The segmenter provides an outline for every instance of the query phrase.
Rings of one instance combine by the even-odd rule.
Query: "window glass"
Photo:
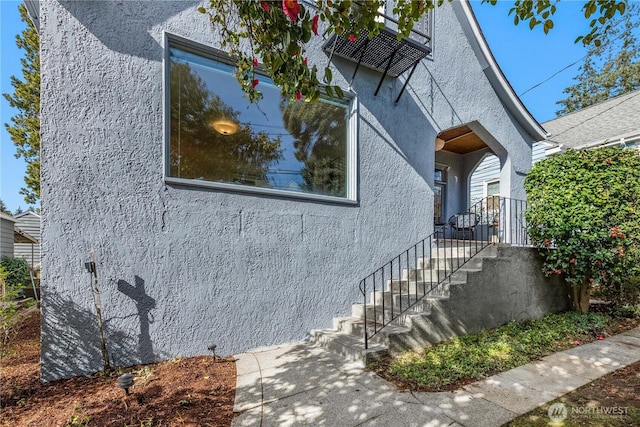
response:
[[[496,196],[500,194],[500,181],[494,181],[492,182],[488,182],[487,185],[487,196]]]
[[[257,104],[251,104],[245,96],[232,73],[232,65],[171,47],[169,76],[170,128],[168,171],[170,177],[192,180],[248,186],[340,197],[348,197],[349,169],[349,131],[348,127],[349,103],[326,98],[316,103],[295,102],[291,103],[280,97],[280,90],[266,77],[257,75],[259,87],[265,97]]]

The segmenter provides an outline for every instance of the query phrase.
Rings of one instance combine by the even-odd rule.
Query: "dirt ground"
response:
[[[36,312],[24,322],[19,332],[0,353],[0,426],[37,426],[42,427],[75,426],[230,426],[233,416],[236,378],[235,363],[232,358],[219,359],[214,363],[211,357],[196,357],[179,359],[96,374],[90,377],[79,377],[42,384],[39,379],[40,327],[40,315]],[[126,371],[135,374],[135,384],[128,397],[116,384],[118,376]]]

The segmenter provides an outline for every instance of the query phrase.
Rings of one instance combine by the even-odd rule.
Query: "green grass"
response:
[[[584,314],[573,312],[555,315],[549,315],[541,319],[519,322],[511,322],[501,327],[455,338],[447,342],[437,344],[415,351],[408,351],[391,359],[388,364],[373,365],[369,366],[385,377],[412,389],[436,390],[445,388],[449,385],[463,381],[480,379],[492,374],[519,366],[549,354],[575,346],[574,341],[591,340],[603,333],[611,318],[603,314],[593,313]]]

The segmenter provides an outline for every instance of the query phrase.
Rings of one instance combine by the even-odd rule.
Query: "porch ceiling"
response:
[[[438,136],[445,141],[445,145],[442,151],[452,152],[458,154],[466,154],[488,147],[468,126],[464,125],[444,130]]]

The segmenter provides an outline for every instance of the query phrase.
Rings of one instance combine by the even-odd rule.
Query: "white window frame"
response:
[[[288,198],[311,200],[352,205],[357,205],[359,197],[358,190],[358,104],[356,95],[351,91],[344,90],[345,101],[348,101],[347,114],[348,123],[347,127],[346,180],[346,196],[342,197],[292,191],[293,190],[254,187],[238,184],[206,181],[174,177],[170,175],[170,47],[172,47],[233,66],[235,62],[226,53],[217,49],[175,34],[164,32],[164,49],[163,84],[164,93],[163,112],[164,131],[163,152],[163,179],[165,183],[179,186],[198,187],[226,191],[236,193],[246,193]]]
[[[498,178],[492,178],[494,179],[485,180],[483,184],[483,198],[485,198],[485,199],[489,196],[488,191],[488,185],[496,183],[500,184],[500,179]],[[499,193],[495,195],[490,195],[493,196],[500,196],[500,193]]]

